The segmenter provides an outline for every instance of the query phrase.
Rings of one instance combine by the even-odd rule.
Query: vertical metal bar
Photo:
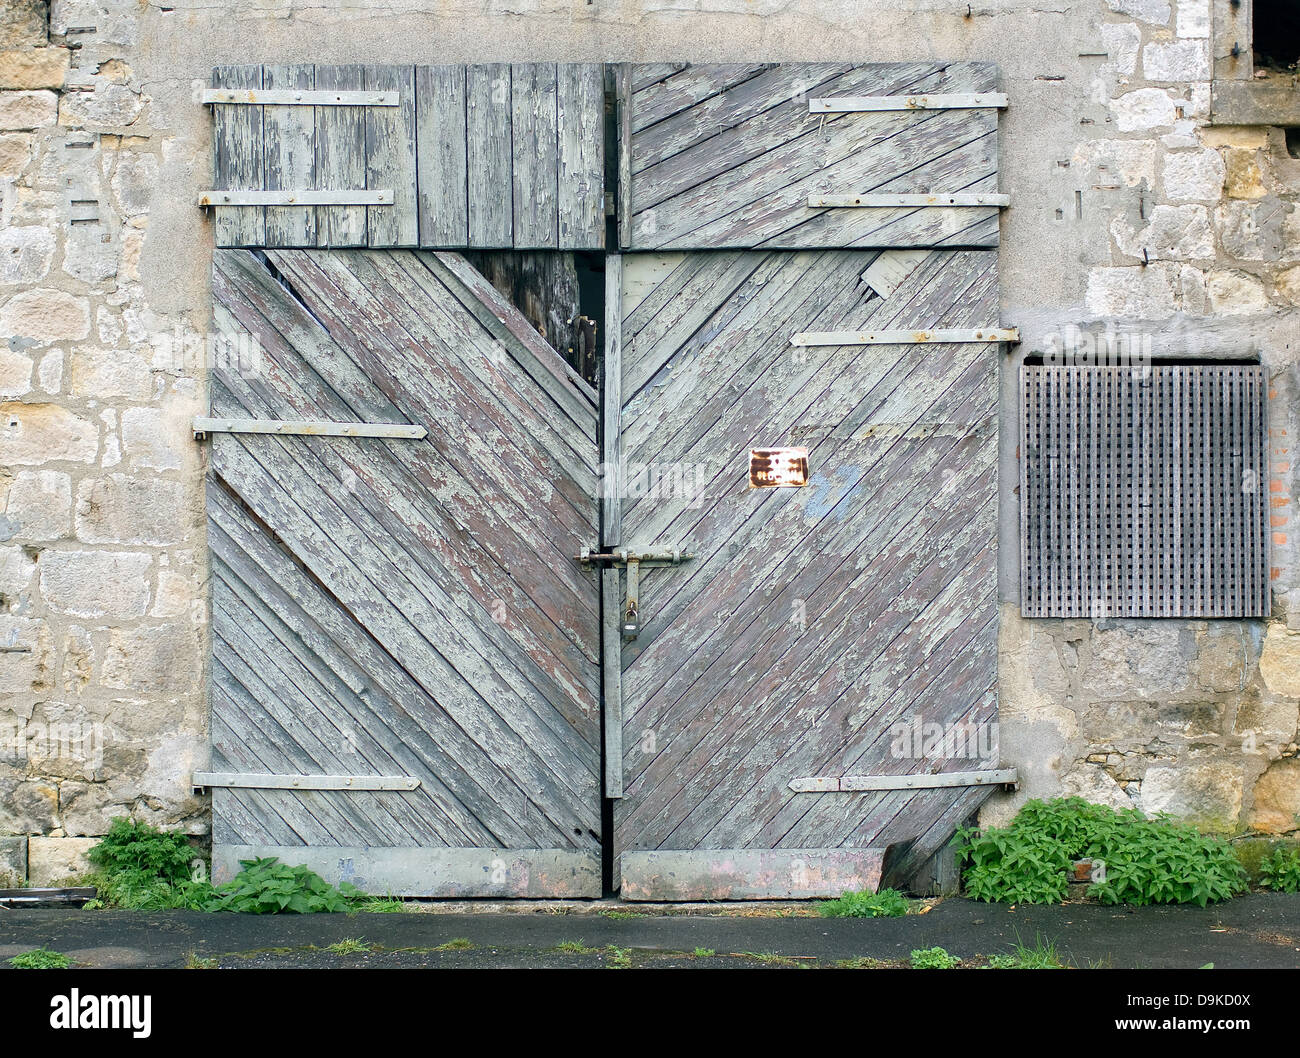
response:
[[[617,799],[624,796],[623,775],[623,722],[621,674],[621,617],[620,576],[617,568],[606,568],[601,570],[603,720],[604,742],[604,779],[605,797]]]
[[[600,477],[602,492],[602,543],[606,548],[621,545],[621,510],[624,487],[622,464],[621,428],[622,334],[622,257],[617,254],[606,255],[605,300],[605,336],[603,370],[603,406],[602,473]]]

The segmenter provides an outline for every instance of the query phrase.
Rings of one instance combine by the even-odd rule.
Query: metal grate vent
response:
[[[1269,609],[1268,570],[1266,378],[1260,365],[1204,365],[1191,366],[1079,367],[1024,365],[1021,370],[1021,613],[1027,617],[1215,617],[1266,616]]]

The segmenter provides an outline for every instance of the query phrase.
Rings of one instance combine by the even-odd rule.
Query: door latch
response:
[[[625,567],[627,575],[626,597],[621,620],[621,633],[626,640],[637,639],[640,628],[639,583],[641,566],[654,567],[677,565],[695,557],[675,545],[651,545],[638,547],[615,547],[603,552],[596,548],[584,548],[576,558],[586,567],[597,565],[614,568]]]

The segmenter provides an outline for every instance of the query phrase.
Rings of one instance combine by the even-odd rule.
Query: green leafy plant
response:
[[[71,966],[71,959],[65,954],[43,948],[39,948],[25,952],[13,957],[9,961],[10,965],[17,969],[65,969]]]
[[[700,947],[696,947],[692,954],[696,957],[711,957],[716,955],[716,950],[714,949]]]
[[[952,955],[939,945],[928,949],[921,949],[913,950],[910,954],[910,964],[913,969],[953,969],[961,962],[960,958]]]
[[[1028,947],[1017,938],[1017,944],[1011,952],[990,956],[989,967],[996,969],[1056,969],[1065,968],[1054,943],[1036,934],[1034,947]]]
[[[596,950],[587,947],[582,941],[562,941],[553,949],[557,952],[569,954],[589,954]]]
[[[875,893],[868,890],[847,892],[837,899],[818,903],[818,911],[824,917],[896,917],[906,915],[908,908],[908,902],[904,895],[896,889],[888,888]]]
[[[99,897],[86,906],[152,910],[199,907],[211,895],[211,886],[204,880],[196,881],[191,876],[193,852],[185,835],[174,832],[164,832],[146,823],[120,817],[113,820],[108,831],[88,853],[88,859],[97,869],[86,881],[97,889]]]
[[[347,882],[336,888],[305,866],[292,866],[281,863],[275,856],[240,861],[243,869],[231,880],[214,889],[203,905],[203,910],[260,913],[306,913],[347,911],[357,902],[368,898]]]
[[[609,957],[609,968],[625,969],[631,967],[631,950],[613,945],[608,945],[605,950]]]
[[[467,938],[454,938],[433,948],[434,951],[457,951],[472,950],[475,946],[473,942]]]
[[[1300,891],[1300,849],[1276,846],[1260,866],[1260,886],[1280,892],[1294,893]]]
[[[1229,898],[1245,889],[1245,874],[1229,843],[1162,815],[1149,820],[1135,809],[1117,810],[1075,798],[1029,801],[1007,828],[960,829],[958,849],[966,892],[971,898],[995,902],[1038,903],[1060,902],[1068,893],[1067,873],[1073,860],[1088,858],[1102,866],[1087,894],[1106,904],[1210,903]]]

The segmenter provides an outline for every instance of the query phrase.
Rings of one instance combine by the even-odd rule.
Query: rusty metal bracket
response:
[[[640,629],[639,585],[641,566],[651,567],[674,566],[694,558],[693,554],[684,551],[677,545],[651,545],[640,547],[616,547],[604,552],[596,548],[585,548],[574,558],[587,568],[597,565],[615,568],[621,566],[626,569],[627,577],[625,602],[620,625],[623,637],[628,640],[636,639]]]

